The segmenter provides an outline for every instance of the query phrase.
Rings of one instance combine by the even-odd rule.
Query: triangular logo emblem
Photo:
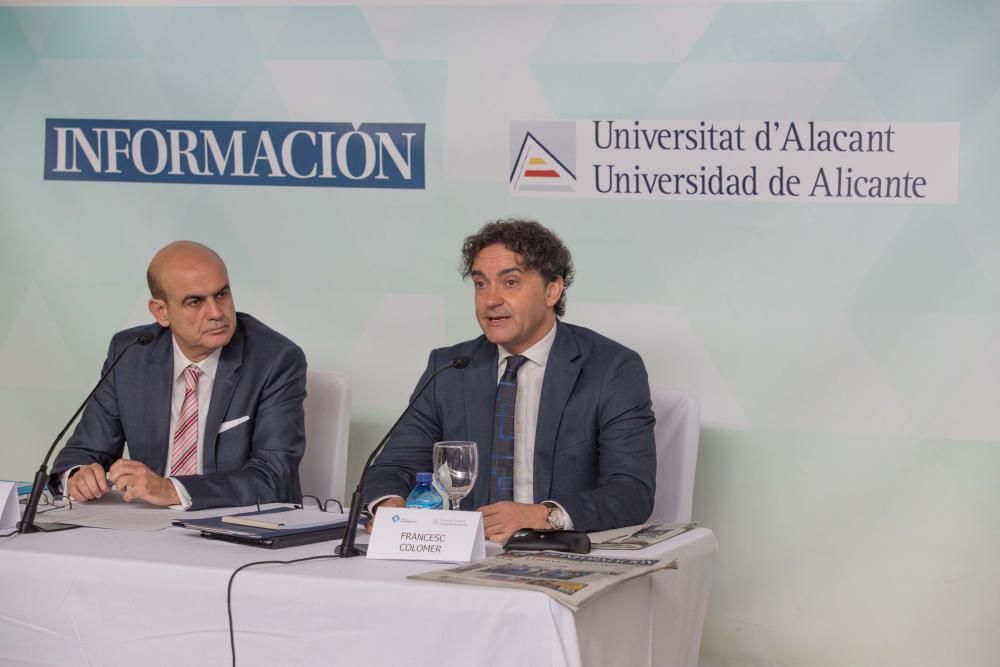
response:
[[[530,132],[526,132],[510,177],[511,192],[571,192],[575,190],[576,176]]]

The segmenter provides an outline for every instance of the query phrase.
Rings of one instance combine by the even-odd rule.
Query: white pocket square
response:
[[[249,420],[249,416],[244,416],[230,421],[224,422],[220,425],[218,433],[220,434],[241,424]]]

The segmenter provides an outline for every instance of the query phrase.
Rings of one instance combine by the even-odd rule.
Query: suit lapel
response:
[[[148,437],[150,461],[160,461],[160,469],[155,471],[164,476],[168,473],[167,469],[172,441],[170,430],[171,405],[173,377],[173,351],[172,336],[168,329],[164,329],[157,338],[146,371],[147,375],[143,385],[149,390],[149,400],[144,401],[145,423],[149,425]]]
[[[244,350],[244,339],[242,327],[238,322],[236,331],[229,344],[223,348],[219,360],[206,422],[203,451],[203,471],[207,473],[216,471],[217,467],[216,451],[218,431],[223,419],[227,412],[240,378],[239,372],[243,362]]]
[[[470,367],[463,371],[467,430],[469,439],[477,443],[478,457],[478,470],[477,481],[472,494],[472,507],[479,507],[489,502],[489,481],[494,419],[493,414],[497,381],[497,364],[498,352],[497,347],[483,338],[474,355]]]
[[[576,361],[580,354],[572,329],[558,321],[556,336],[546,364],[535,434],[533,480],[534,501],[549,498],[553,472],[554,446],[564,410],[580,372],[580,367]]]

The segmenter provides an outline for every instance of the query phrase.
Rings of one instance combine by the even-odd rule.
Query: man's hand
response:
[[[547,520],[548,508],[540,504],[527,504],[508,501],[503,501],[477,508],[483,515],[485,537],[493,542],[504,543],[512,533],[521,528],[545,529],[550,527]]]
[[[109,478],[123,493],[123,499],[128,502],[138,499],[156,505],[172,505],[181,503],[173,483],[169,480],[158,475],[141,462],[125,459],[118,459],[109,470]]]
[[[107,482],[104,468],[99,464],[93,463],[81,466],[69,476],[65,492],[72,500],[82,502],[100,498],[111,489]]]
[[[405,508],[406,504],[403,498],[393,496],[381,502],[372,509],[373,518],[379,509],[384,507],[389,508]],[[370,533],[373,531],[374,518],[365,524],[365,530]]]

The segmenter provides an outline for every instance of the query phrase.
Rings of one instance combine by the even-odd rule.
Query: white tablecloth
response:
[[[712,531],[700,528],[634,555],[677,558],[680,567],[627,582],[574,613],[539,592],[411,581],[405,576],[445,565],[411,562],[327,559],[292,565],[259,566],[239,573],[234,583],[233,600],[237,665],[389,665],[510,665],[515,666],[648,665],[695,667],[717,548]],[[334,542],[271,551],[209,540],[177,527],[151,534],[83,528],[57,533],[20,535],[0,539],[0,665],[165,665],[230,665],[226,594],[230,574],[238,566],[254,560],[289,559],[332,552]]]

